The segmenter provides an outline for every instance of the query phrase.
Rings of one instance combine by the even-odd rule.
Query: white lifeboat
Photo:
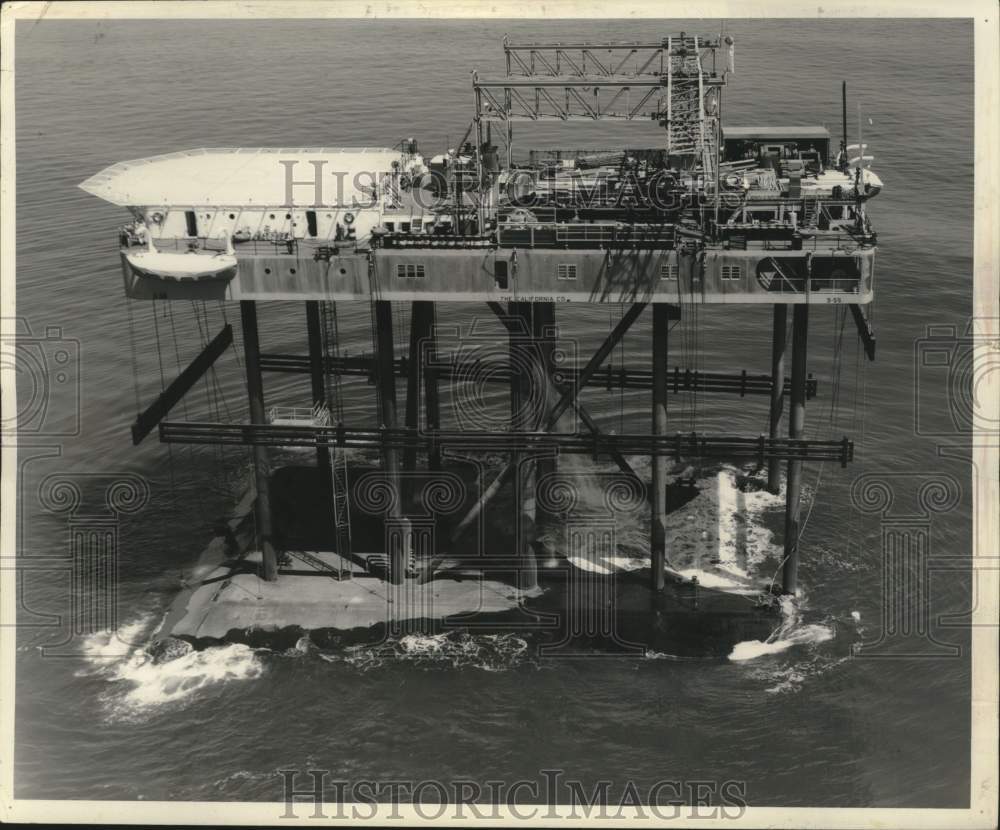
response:
[[[845,198],[852,198],[856,174],[852,171],[846,174],[834,169],[828,169],[813,179],[803,179],[801,184],[802,192],[813,196],[830,198],[835,187],[840,187]],[[870,169],[864,166],[861,170],[861,194],[863,198],[870,198],[876,196],[883,189],[883,183],[879,176]]]
[[[164,252],[156,250],[151,237],[147,241],[147,250],[127,253],[125,258],[132,270],[140,276],[163,280],[196,282],[207,281],[227,281],[235,275],[238,265],[231,239],[227,237],[227,251],[213,254],[207,254],[190,251],[184,253]]]

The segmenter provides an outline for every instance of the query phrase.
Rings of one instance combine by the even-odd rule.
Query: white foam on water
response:
[[[172,660],[156,663],[143,650],[138,650],[128,659],[117,664],[112,679],[130,685],[119,702],[126,710],[139,711],[178,702],[207,687],[226,682],[254,679],[263,673],[263,664],[250,646],[235,643],[198,651],[193,650]]]
[[[833,639],[835,632],[831,626],[816,623],[801,625],[801,610],[804,606],[802,599],[791,596],[786,596],[781,598],[782,623],[765,641],[755,640],[744,641],[736,644],[727,658],[735,662],[749,661],[764,656],[778,654],[798,645],[814,645]]]
[[[448,633],[441,633],[436,635],[428,635],[412,634],[402,637],[399,644],[405,653],[420,656],[434,655],[441,654],[448,642]]]
[[[86,636],[81,645],[82,653],[88,662],[97,668],[119,661],[129,656],[136,648],[142,644],[157,618],[154,614],[144,615],[129,623],[121,625],[115,629],[108,629]]]
[[[144,649],[148,639],[159,627],[157,614],[148,614],[121,626],[88,636],[82,643],[81,649],[87,667],[76,675],[97,675],[106,678],[110,685],[102,698],[113,719],[128,719],[161,706],[178,702],[209,686],[225,682],[256,678],[263,672],[263,664],[251,648],[241,644],[234,644],[197,651],[190,649],[174,658],[157,661]]]
[[[778,681],[774,685],[767,688],[765,692],[769,694],[779,694],[797,691],[801,688],[807,678],[807,674],[799,668],[792,667],[776,673],[772,678]]]
[[[151,613],[143,615],[128,623],[123,624],[114,629],[107,629],[85,636],[80,647],[86,663],[83,668],[75,672],[77,677],[113,672],[116,664],[128,658],[144,644],[152,632],[159,629],[158,614]]]
[[[796,645],[824,643],[834,637],[834,630],[828,626],[817,624],[810,624],[792,631],[777,639],[765,641],[755,640],[744,641],[735,645],[728,658],[732,661],[743,661],[755,659],[759,657],[783,652]]]
[[[529,646],[525,640],[512,634],[471,634],[460,632],[448,632],[437,634],[411,634],[375,645],[361,645],[350,647],[340,652],[325,652],[318,655],[324,662],[343,663],[363,672],[395,663],[406,662],[425,667],[449,666],[454,668],[469,667],[492,672],[505,670],[518,662]]]
[[[785,694],[798,692],[808,680],[820,677],[851,659],[850,657],[842,657],[831,659],[816,653],[811,660],[801,661],[788,666],[777,668],[771,668],[758,675],[759,679],[771,683],[764,691],[769,694]]]
[[[509,667],[527,649],[528,643],[521,638],[508,634],[478,635],[441,633],[436,635],[405,635],[399,642],[403,659],[412,659],[450,662],[453,667],[470,666],[489,671],[497,671]]]

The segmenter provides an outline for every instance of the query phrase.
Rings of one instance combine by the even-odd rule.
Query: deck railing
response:
[[[227,251],[227,240],[221,237],[154,237],[152,241],[156,250],[163,252],[196,252],[219,253]],[[244,241],[234,240],[234,248],[237,253],[272,256],[283,255],[297,255],[299,251],[299,240],[292,238],[279,240],[248,240]],[[144,248],[148,245],[145,240],[126,232],[119,232],[117,239],[120,248]]]
[[[269,408],[267,415],[269,424],[299,424],[319,426],[329,426],[331,422],[330,411],[325,407],[317,403],[314,407],[274,406]]]
[[[547,223],[533,222],[524,224],[500,223],[497,228],[497,241],[500,246],[511,246],[537,248],[578,246],[583,247],[651,247],[672,249],[675,242],[674,225],[638,225],[587,223]]]
[[[372,235],[372,246],[376,248],[394,249],[417,248],[486,248],[493,247],[496,243],[494,237],[490,234],[486,235],[424,234],[397,232],[392,233]]]
[[[819,294],[823,295],[840,294],[857,294],[861,291],[862,276],[834,277],[818,277],[788,276],[778,274],[765,289],[770,292],[785,294]]]

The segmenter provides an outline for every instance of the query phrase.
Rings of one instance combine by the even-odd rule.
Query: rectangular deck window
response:
[[[577,268],[576,264],[560,263],[557,268],[557,279],[562,280],[577,280]]]
[[[721,279],[730,281],[742,279],[743,273],[742,265],[723,265],[721,268]]]
[[[425,272],[423,264],[397,264],[397,278],[424,278]]]
[[[679,266],[675,264],[661,264],[660,271],[660,279],[671,280],[677,280],[679,275]]]

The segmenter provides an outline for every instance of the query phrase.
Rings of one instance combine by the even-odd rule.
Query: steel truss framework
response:
[[[716,50],[722,46],[722,39],[683,35],[654,42],[563,43],[512,43],[505,38],[506,79],[498,81],[481,80],[475,72],[473,79],[477,123],[500,122],[510,125],[513,121],[559,120],[563,121],[659,119],[668,130],[667,150],[674,155],[692,155],[708,169],[711,154],[716,152],[719,108],[718,95],[710,105],[708,92],[725,84],[726,71],[716,74]]]
[[[663,38],[658,41],[590,43],[559,42],[513,43],[506,36],[503,42],[507,76],[589,76],[619,76],[635,78],[645,75],[665,75],[669,58],[683,43],[690,44],[695,38]],[[697,38],[700,48],[707,53],[721,47],[721,39],[709,36]]]

